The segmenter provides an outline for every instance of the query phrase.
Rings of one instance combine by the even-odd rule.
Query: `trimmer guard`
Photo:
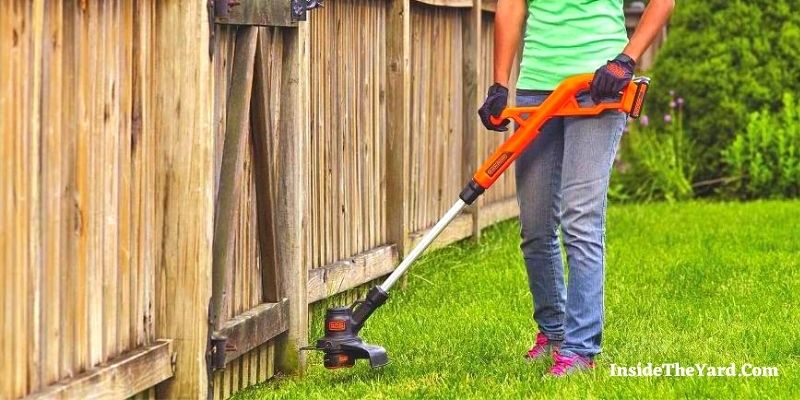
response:
[[[363,326],[363,322],[381,305],[387,300],[388,294],[378,287],[373,287],[363,301],[358,301],[349,307],[336,307],[327,310],[325,317],[325,336],[316,341],[315,346],[302,348],[302,350],[316,350],[324,352],[324,366],[329,369],[348,368],[354,366],[356,359],[365,359],[369,360],[371,367],[376,368],[387,365],[389,361],[386,350],[382,347],[366,343],[357,335]]]
[[[388,355],[385,349],[380,346],[368,344],[360,340],[349,343],[342,344],[343,350],[353,355],[357,359],[368,359],[372,368],[376,368],[384,366],[389,363]]]

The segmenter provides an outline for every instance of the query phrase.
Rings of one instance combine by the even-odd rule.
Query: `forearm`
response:
[[[526,16],[526,0],[498,0],[495,13],[494,58],[494,82],[506,87],[508,87],[508,82],[514,59],[519,47]]]
[[[634,33],[623,52],[634,60],[637,61],[667,23],[675,4],[674,0],[651,0],[648,4]]]

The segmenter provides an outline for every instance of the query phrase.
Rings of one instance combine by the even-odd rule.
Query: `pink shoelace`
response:
[[[579,367],[592,368],[594,365],[593,361],[577,356],[571,357],[565,356],[555,353],[554,356],[554,364],[549,373],[556,376],[563,376],[570,372],[573,367]]]
[[[536,337],[535,344],[528,352],[528,356],[531,358],[537,357],[543,353],[548,349],[545,347],[549,345],[549,341],[547,337],[542,333],[538,333]]]

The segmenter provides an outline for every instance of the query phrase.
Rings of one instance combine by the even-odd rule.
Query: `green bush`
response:
[[[786,91],[800,92],[800,15],[797,11],[797,2],[782,0],[686,0],[677,2],[667,40],[658,57],[652,71],[654,93],[663,93],[672,89],[680,91],[688,100],[685,113],[687,133],[698,145],[698,180],[719,177],[724,171],[720,155],[721,151],[729,146],[736,132],[744,130],[748,123],[748,117],[755,109],[779,110],[781,103],[780,94]],[[658,115],[669,109],[663,96],[652,96],[648,105],[651,114]]]
[[[737,135],[731,144],[722,154],[734,181],[728,186],[729,191],[742,198],[769,197],[773,198],[788,197],[797,197],[800,193],[800,108],[791,92],[783,95],[783,110],[776,114],[766,109],[750,114],[747,128]]]
[[[654,128],[646,115],[628,126],[629,131],[623,138],[609,196],[617,200],[630,201],[642,201],[663,200],[672,201],[688,199],[693,196],[692,179],[695,169],[693,143],[686,137],[682,107],[682,99],[674,99],[668,103],[671,105],[670,113],[664,115],[663,128]]]

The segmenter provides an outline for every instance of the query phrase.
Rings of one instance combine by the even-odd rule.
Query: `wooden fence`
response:
[[[192,358],[202,358],[207,297],[203,288],[210,263],[210,225],[213,202],[206,183],[211,181],[211,143],[203,133],[211,130],[211,72],[207,53],[194,48],[208,34],[194,21],[206,18],[205,7],[146,1],[5,1],[0,2],[0,163],[2,289],[0,359],[5,369],[0,384],[0,398],[14,398],[34,393],[42,396],[71,398],[131,396],[173,376],[173,364],[191,374]],[[162,397],[182,392],[183,388],[168,380],[161,390]],[[172,359],[177,347],[182,357]]]
[[[309,305],[329,297],[352,301],[354,289],[385,275],[451,204],[476,167],[507,135],[483,131],[475,113],[491,80],[493,2],[473,0],[327,0],[324,8],[310,11],[307,22],[293,22],[281,17],[275,2],[245,0],[225,14],[210,15],[206,2],[126,0],[88,1],[0,0],[0,180],[2,287],[0,359],[7,371],[0,383],[0,398],[39,397],[75,398],[94,397],[223,398],[277,374],[302,371],[305,360],[298,348],[308,342]],[[513,174],[508,174],[442,234],[436,246],[479,235],[482,228],[517,214]]]

